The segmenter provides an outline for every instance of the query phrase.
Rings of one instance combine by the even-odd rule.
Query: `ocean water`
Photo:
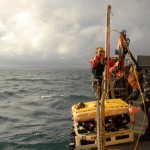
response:
[[[71,113],[71,106],[80,102],[90,101],[96,98],[91,90],[91,74],[90,69],[14,69],[10,69],[0,69],[0,150],[67,150],[67,146],[69,143],[69,138],[70,130],[72,126]]]

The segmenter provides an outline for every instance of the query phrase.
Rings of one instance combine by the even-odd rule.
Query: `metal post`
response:
[[[104,91],[101,96],[101,100],[100,97],[100,82],[101,81],[97,80],[97,102],[96,100],[97,108],[97,146],[98,150],[105,150],[105,114],[104,103],[101,102],[104,101],[105,95],[106,92]],[[101,87],[103,88],[102,85]]]
[[[110,74],[108,68],[109,70],[108,65],[109,67],[110,55],[110,19],[111,5],[108,5],[107,10],[106,25],[105,41],[105,51],[106,51],[105,55],[107,58],[108,59],[107,62],[106,67],[107,65],[106,72],[106,78],[109,79],[110,78]]]
[[[104,76],[104,89],[101,96],[101,100],[100,101],[100,96],[99,92],[100,93],[99,89],[100,85],[99,86],[99,82],[98,80],[97,95],[98,95],[97,98],[97,144],[98,142],[97,146],[98,150],[105,150],[105,141],[106,143],[105,134],[105,105],[104,101],[105,103],[106,94],[109,94],[109,84],[108,80],[110,79],[110,75],[108,69],[110,54],[110,17],[111,7],[109,4],[107,10],[106,27],[105,48],[106,51],[105,56],[106,58],[107,56],[107,63],[105,67]]]
[[[101,129],[100,120],[101,122],[100,117],[100,106],[101,108],[100,99],[100,90],[99,86],[100,88],[99,81],[98,79],[97,84],[97,102],[96,100],[97,108],[97,146],[98,150],[102,149],[101,148],[102,143],[101,138],[102,140],[101,133]]]

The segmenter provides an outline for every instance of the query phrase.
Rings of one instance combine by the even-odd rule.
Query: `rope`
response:
[[[135,66],[132,66],[133,68],[137,83],[138,83],[138,87],[140,91],[140,94],[142,98],[142,102],[144,106],[144,115],[142,123],[138,137],[137,141],[135,145],[134,150],[137,150],[138,142],[139,144],[139,139],[145,124],[146,118],[146,110],[144,98],[141,88],[141,86],[140,86],[138,78],[136,72]],[[117,34],[121,35],[122,39],[123,37],[123,42],[124,42],[128,52],[129,57],[131,62],[134,63],[132,59],[131,58],[131,54],[128,46],[126,41],[120,32],[116,30],[112,30],[109,32],[114,32],[112,31],[119,33]]]

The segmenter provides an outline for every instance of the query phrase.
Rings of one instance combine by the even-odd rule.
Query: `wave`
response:
[[[14,122],[12,123],[17,122],[19,121],[19,119],[15,119],[8,117],[0,116],[0,119],[1,123],[8,122]]]
[[[42,99],[47,98],[49,98],[53,96],[51,95],[42,95],[41,97]]]
[[[45,78],[19,78],[13,77],[15,78],[9,78],[5,80],[7,81],[47,81],[47,79]]]
[[[0,144],[0,149],[3,150],[14,150],[19,144],[13,142],[5,141],[1,141]]]
[[[57,94],[53,95],[43,95],[39,97],[44,98],[58,97],[63,97],[69,99],[67,98],[71,98],[72,100],[72,98],[81,99],[91,99],[91,97],[83,95],[75,95],[69,94],[71,95],[67,94],[60,94],[56,95]]]
[[[82,95],[68,95],[70,96],[66,97],[66,99],[75,100],[91,100],[93,98],[88,96]]]
[[[15,92],[6,91],[2,91],[4,92],[1,92],[2,96],[5,96],[3,97],[7,96],[11,96],[15,95]]]
[[[5,99],[9,97],[11,97],[16,98],[20,96],[17,94],[25,94],[29,92],[29,90],[23,89],[14,89],[16,90],[12,89],[14,90],[11,89],[11,91],[2,91],[0,92],[1,98],[1,99]]]
[[[62,94],[60,95],[43,95],[39,97],[43,99],[45,98],[58,97],[64,97],[66,96]]]
[[[44,116],[44,117],[49,115],[49,113],[48,112],[35,110],[34,112],[33,110],[32,116],[37,117]]]

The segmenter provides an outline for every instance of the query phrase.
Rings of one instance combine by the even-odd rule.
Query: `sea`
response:
[[[71,109],[72,105],[82,102],[90,101],[95,99],[95,95],[91,88],[91,70],[87,68],[45,68],[2,68],[0,71],[0,150],[66,150],[69,143],[70,130],[73,124],[71,114]]]

